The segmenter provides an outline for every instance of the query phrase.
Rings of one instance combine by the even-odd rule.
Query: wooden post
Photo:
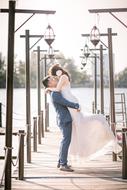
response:
[[[101,114],[104,114],[104,92],[103,77],[103,47],[104,46],[100,45],[100,100],[101,100],[100,104],[100,108]]]
[[[5,171],[5,185],[4,189],[7,190],[11,190],[11,168],[12,150],[12,123],[13,105],[13,78],[14,60],[14,39],[15,21],[15,6],[16,2],[14,1],[9,1],[9,18],[8,41],[8,51],[7,68],[7,87],[6,106],[7,104],[6,111],[6,139],[5,146],[10,149],[9,150],[7,159],[7,163]]]
[[[0,127],[2,127],[2,103],[0,101]]]
[[[127,128],[123,128],[122,131],[122,177],[123,179],[127,179],[127,142],[126,144],[127,134],[126,136],[127,132]]]
[[[92,103],[92,112],[94,115],[95,111],[94,100]]]
[[[36,152],[37,152],[37,117],[33,117],[34,122],[33,129],[33,151]]]
[[[24,178],[24,134],[25,136],[24,132],[26,131],[22,130],[19,130],[20,137],[18,138],[22,138],[20,140],[20,145],[19,160],[19,174],[18,177],[19,175],[19,180],[23,180]]]
[[[46,106],[46,124],[47,128],[46,131],[50,131],[48,130],[49,126],[49,103],[47,103]]]
[[[41,144],[41,130],[40,119],[40,115],[38,115],[38,143]]]
[[[31,115],[30,100],[30,61],[29,56],[30,58],[29,53],[29,30],[27,30],[25,31],[26,35],[25,33],[26,43],[26,118],[27,134],[27,162],[30,163],[31,163]]]
[[[43,114],[44,114],[42,110],[41,113],[41,123],[42,133],[42,137],[44,137],[44,119]]]
[[[37,101],[38,107],[38,141],[40,145],[41,143],[41,117],[40,119],[41,115],[40,117],[41,107],[41,93],[40,78],[40,46],[38,46],[37,49],[37,93],[38,97]]]
[[[95,59],[94,57],[95,60],[94,65],[95,63],[94,68],[94,100],[95,112],[96,114],[97,108],[97,57],[95,53]]]
[[[45,92],[44,97],[44,109],[45,113],[44,111],[45,115],[45,121],[44,119],[45,123],[44,121],[45,126],[45,130],[47,133],[47,96]],[[45,53],[44,58],[44,76],[46,76],[47,70],[47,58]]]
[[[108,28],[108,43],[109,59],[109,76],[110,92],[110,116],[111,128],[114,134],[115,134],[115,121],[116,123],[115,118],[115,108],[114,93],[114,77],[113,62],[113,58],[112,43],[112,29],[110,28]],[[113,161],[117,161],[117,156],[114,152],[113,155]]]

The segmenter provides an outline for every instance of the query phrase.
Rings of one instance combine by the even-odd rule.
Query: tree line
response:
[[[90,75],[87,74],[86,70],[79,70],[75,63],[74,62],[73,58],[65,58],[63,54],[59,55],[60,59],[59,60],[60,65],[66,69],[70,74],[71,78],[71,83],[73,87],[93,87],[93,80],[92,80]],[[25,77],[26,79],[25,63],[22,61],[17,62],[14,63],[14,80],[13,78],[14,84],[14,88],[25,88]],[[125,68],[125,69],[116,75],[115,76],[115,87],[124,88],[126,88],[127,86],[127,68]],[[0,54],[0,88],[6,88],[6,67],[5,60],[6,59],[2,58],[2,54]],[[37,86],[37,65],[35,60],[33,61],[31,61],[30,68],[30,72],[31,88],[36,88]],[[44,76],[44,62],[42,59],[40,66],[41,76],[41,80]],[[54,64],[54,59],[50,59],[49,61],[47,58],[47,65],[46,67],[47,71],[52,64]]]

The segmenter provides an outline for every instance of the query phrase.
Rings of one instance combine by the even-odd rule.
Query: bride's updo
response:
[[[64,74],[68,76],[68,77],[70,81],[70,77],[67,71],[62,68],[59,64],[55,64],[53,65],[49,68],[48,73],[49,75],[61,77],[59,76],[63,75],[64,75]]]

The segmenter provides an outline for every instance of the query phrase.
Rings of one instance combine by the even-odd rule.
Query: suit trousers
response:
[[[60,129],[62,133],[62,139],[60,144],[59,157],[59,161],[60,165],[66,165],[67,163],[68,151],[71,140],[72,128],[72,122],[69,122],[65,125],[67,126],[61,126]]]

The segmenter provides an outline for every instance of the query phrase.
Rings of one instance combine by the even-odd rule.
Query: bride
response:
[[[113,142],[112,146],[114,143],[115,145],[115,137],[108,124],[104,116],[100,114],[87,115],[83,115],[82,111],[78,112],[72,108],[68,108],[71,114],[72,120],[73,120],[72,127],[72,136],[70,148],[70,154],[73,155],[79,156],[85,158],[89,157],[94,154],[98,151],[105,147],[109,142]],[[70,77],[67,71],[64,70],[59,64],[55,64],[49,68],[49,75],[52,75],[58,77],[58,83],[56,88],[47,88],[46,91],[59,91],[62,93],[63,97],[72,102],[73,102],[77,103],[78,101],[76,97],[71,93],[70,81]]]

